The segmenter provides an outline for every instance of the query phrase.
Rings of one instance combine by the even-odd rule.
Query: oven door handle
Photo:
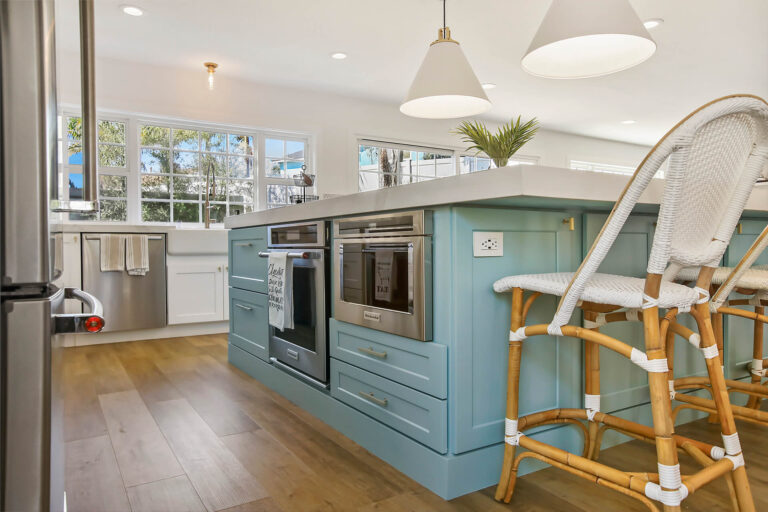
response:
[[[301,259],[319,259],[319,255],[315,253],[311,252],[303,251],[305,252],[289,252],[287,255],[288,258]],[[270,254],[270,251],[260,251],[258,254],[259,257],[264,258],[268,258]]]

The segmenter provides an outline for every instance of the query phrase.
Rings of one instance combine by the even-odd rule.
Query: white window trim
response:
[[[259,135],[258,147],[259,157],[259,163],[258,167],[259,175],[259,179],[265,186],[258,186],[258,203],[265,209],[269,208],[267,197],[267,193],[268,185],[278,185],[295,186],[293,178],[278,178],[266,176],[266,162],[267,158],[266,151],[266,139],[270,138],[288,141],[304,142],[306,145],[304,163],[307,168],[307,174],[315,174],[315,182],[312,187],[307,187],[307,195],[316,195],[318,174],[312,165],[312,160],[309,156],[311,149],[309,138],[272,131],[262,131]]]
[[[98,112],[97,117],[97,123],[101,121],[112,121],[125,123],[126,137],[125,145],[126,151],[126,167],[98,167],[99,174],[122,176],[126,176],[126,221],[80,220],[70,221],[69,216],[65,215],[65,222],[85,222],[111,225],[129,223],[131,218],[131,158],[137,158],[129,150],[129,140],[131,135],[130,118],[122,114],[113,114]],[[69,191],[68,180],[71,169],[78,168],[82,174],[82,166],[68,164],[68,138],[66,133],[62,133],[60,138],[61,144],[61,166],[59,175],[60,183],[59,197],[69,197]],[[80,111],[72,108],[61,108],[58,114],[62,119],[62,129],[64,129],[67,117],[81,117]],[[98,157],[98,145],[107,145],[122,146],[122,144],[97,142],[97,159]]]
[[[580,172],[594,172],[627,176],[631,176],[637,170],[637,164],[628,164],[627,162],[619,163],[602,162],[586,159],[574,159],[568,159],[568,168]],[[668,170],[669,158],[662,163],[653,179],[664,179],[667,168]],[[579,169],[574,167],[574,165],[588,166],[592,169]],[[600,169],[600,167],[616,168],[616,171]]]
[[[176,225],[176,222],[145,222],[141,220],[141,187],[139,125],[145,124],[180,129],[192,129],[201,131],[239,133],[254,136],[254,210],[267,209],[266,194],[267,184],[278,184],[293,185],[293,179],[267,178],[265,170],[266,160],[264,142],[268,137],[305,142],[306,146],[305,153],[305,163],[309,172],[316,175],[316,180],[313,190],[317,190],[318,173],[314,167],[314,135],[307,132],[268,129],[258,127],[207,122],[178,118],[105,109],[97,111],[97,120],[119,121],[126,123],[126,168],[99,168],[100,173],[127,176],[127,204],[126,221],[79,220],[70,222],[112,225],[120,224],[135,225]],[[62,134],[62,144],[61,186],[68,195],[68,182],[69,166],[67,162],[66,134]],[[58,115],[65,117],[81,117],[80,107],[75,105],[60,104]],[[202,225],[202,223],[184,223],[185,227],[196,227]]]

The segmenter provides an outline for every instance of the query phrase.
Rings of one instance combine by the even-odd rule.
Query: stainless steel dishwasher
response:
[[[118,331],[165,327],[167,323],[166,240],[165,234],[157,234],[149,235],[149,272],[144,276],[130,275],[125,271],[100,272],[100,233],[88,233],[82,235],[82,289],[100,298],[102,302],[106,321],[103,331]]]

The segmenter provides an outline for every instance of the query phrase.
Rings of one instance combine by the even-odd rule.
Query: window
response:
[[[570,168],[574,170],[598,172],[626,175],[633,175],[638,167],[634,166],[624,165],[605,164],[585,161],[571,160],[570,163]],[[657,179],[663,179],[669,164],[669,158],[667,158],[661,165],[654,177]]]
[[[93,220],[137,223],[204,223],[206,191],[210,191],[209,199],[211,220],[220,224],[226,216],[252,211],[259,205],[272,207],[291,203],[291,196],[303,194],[310,200],[316,198],[314,186],[301,188],[294,181],[303,165],[310,165],[310,139],[306,137],[194,122],[180,123],[166,119],[131,115],[105,114],[98,119],[98,169],[100,212],[95,215],[70,214],[70,220]],[[59,117],[59,137],[58,160],[60,168],[59,198],[82,199],[82,120],[76,112],[63,112]]]
[[[268,208],[283,206],[294,203],[297,196],[314,198],[315,186],[301,187],[297,185],[304,183],[299,176],[306,164],[307,140],[268,136],[264,139],[264,162],[266,189],[266,203]],[[304,172],[311,176],[315,174],[305,166]]]
[[[212,221],[223,222],[225,216],[253,210],[254,201],[254,135],[245,134],[207,131],[143,124],[139,126],[139,154],[141,217],[142,222],[171,222],[194,223],[204,222],[205,193],[209,193],[210,217]]]
[[[471,173],[473,172],[486,170],[497,167],[489,157],[482,155],[462,155],[460,159],[460,170],[461,174]],[[534,165],[538,164],[538,157],[531,157],[520,155],[515,155],[508,160],[508,165]]]
[[[604,164],[593,162],[570,160],[570,168],[574,170],[598,172],[617,174],[630,175],[634,174],[637,167],[621,165]]]
[[[69,214],[72,220],[127,221],[127,187],[126,142],[126,123],[122,121],[99,119],[97,137],[98,143],[98,163],[97,167],[99,184],[100,210],[97,215]],[[59,162],[62,166],[62,175],[66,182],[66,196],[71,200],[78,200],[83,198],[83,181],[82,166],[83,162],[82,143],[82,118],[75,116],[60,116],[59,140],[60,148]],[[65,151],[66,159],[62,155]]]
[[[443,149],[404,145],[365,140],[360,140],[358,149],[359,190],[363,191],[421,182],[456,174],[456,167],[453,151]]]

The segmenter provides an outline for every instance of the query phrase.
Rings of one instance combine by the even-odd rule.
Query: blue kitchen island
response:
[[[491,284],[500,277],[514,274],[575,271],[629,177],[535,166],[515,166],[242,215],[228,218],[230,309],[229,361],[434,492],[447,500],[497,483],[503,450],[506,366],[510,297],[493,293]],[[419,209],[431,211],[432,341],[424,342],[337,320],[331,310],[329,323],[330,389],[319,389],[270,363],[266,271],[266,260],[257,254],[267,250],[267,226],[310,220],[323,220]],[[524,343],[521,373],[521,415],[547,409],[583,407],[583,373],[582,344],[542,335]],[[665,182],[654,179],[599,271],[643,277],[654,231],[655,215]],[[647,424],[651,421],[646,373],[610,351],[601,351],[602,411]],[[768,186],[758,184],[725,258],[725,264],[734,265],[764,226],[768,215]],[[742,336],[751,340],[751,322],[730,316],[726,321],[726,377],[747,378],[746,363],[752,359],[751,343],[733,344],[727,341]],[[582,449],[581,433],[572,427],[549,425],[526,433],[578,454]],[[475,232],[502,233],[502,256],[476,257],[472,246]],[[706,368],[699,353],[680,345],[675,355],[678,376],[703,374]],[[607,325],[603,331],[642,346],[642,325],[629,323]],[[546,296],[536,302],[529,315],[529,323],[548,323],[553,313],[557,299]],[[602,445],[606,447],[629,440],[616,432],[607,432]],[[678,417],[678,424],[701,416],[685,410]],[[527,473],[542,466],[529,459],[520,468]],[[330,270],[331,296],[339,285],[339,276]],[[360,395],[377,396],[378,402]]]

